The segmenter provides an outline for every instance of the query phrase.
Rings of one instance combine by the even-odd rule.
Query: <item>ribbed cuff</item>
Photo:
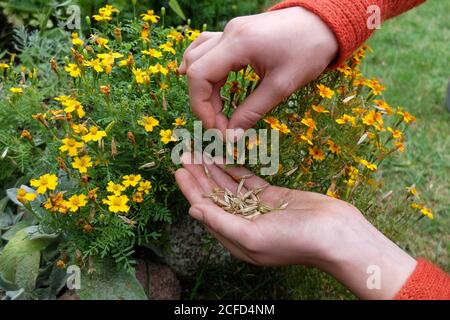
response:
[[[396,295],[394,299],[399,300],[450,300],[450,276],[432,264],[422,259],[418,259],[416,268],[400,291]]]
[[[312,12],[321,18],[330,28],[336,36],[339,46],[339,51],[338,55],[332,63],[330,67],[336,67],[340,65],[362,44],[370,37],[374,30],[367,28],[367,13],[368,1],[362,0],[290,0],[279,3],[268,10],[277,10],[296,6],[300,6]]]

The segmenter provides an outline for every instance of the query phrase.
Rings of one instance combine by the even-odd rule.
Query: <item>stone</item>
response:
[[[135,267],[136,273],[136,277],[144,289],[150,300],[179,300],[181,297],[181,285],[174,271],[169,267],[165,265],[144,260],[139,260],[137,265]]]

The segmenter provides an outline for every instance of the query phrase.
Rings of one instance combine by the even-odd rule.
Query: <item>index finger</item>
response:
[[[189,85],[189,94],[193,112],[201,119],[207,128],[216,128],[218,123],[223,128],[219,128],[224,134],[228,121],[224,121],[225,116],[222,114],[222,110],[215,109],[212,102],[220,99],[220,90],[214,90],[214,86],[218,83],[223,82],[227,77],[229,72],[240,69],[248,63],[236,52],[222,41],[217,46],[197,60],[187,69],[187,74]]]

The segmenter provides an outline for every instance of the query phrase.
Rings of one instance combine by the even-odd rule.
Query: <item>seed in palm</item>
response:
[[[244,176],[234,180],[240,181],[235,193],[226,188],[225,189],[215,188],[212,193],[203,196],[212,200],[213,202],[224,210],[235,215],[240,215],[247,219],[252,219],[262,214],[265,214],[273,211],[286,209],[288,205],[287,201],[283,203],[278,207],[274,208],[269,206],[262,201],[259,194],[267,188],[268,184],[255,188],[243,193],[242,189],[246,180],[252,176]]]

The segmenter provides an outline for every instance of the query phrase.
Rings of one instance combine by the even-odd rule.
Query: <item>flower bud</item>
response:
[[[161,16],[164,17],[166,13],[166,9],[167,8],[163,7],[161,9]]]
[[[130,130],[127,134],[128,139],[130,140],[132,144],[136,144],[136,142],[134,134],[133,134]]]
[[[85,21],[89,28],[91,25],[91,20],[89,16],[86,16],[85,19]]]

